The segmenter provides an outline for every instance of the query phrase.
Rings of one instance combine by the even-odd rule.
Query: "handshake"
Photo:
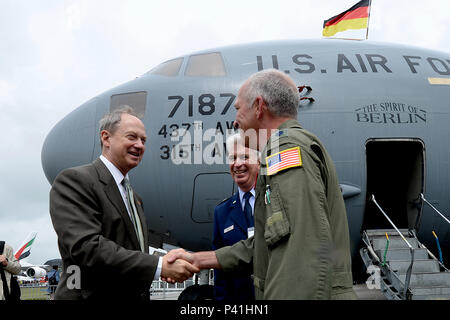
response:
[[[211,269],[209,268],[219,269],[220,267],[214,251],[209,251],[190,253],[181,248],[172,250],[163,257],[161,276],[162,280],[169,282],[169,283],[182,282],[191,277],[202,269]]]

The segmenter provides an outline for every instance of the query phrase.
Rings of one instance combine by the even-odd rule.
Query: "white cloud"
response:
[[[278,39],[303,38],[321,38],[322,21],[350,7],[358,0],[325,1],[299,0],[282,1],[263,0],[255,1],[231,0],[227,1],[199,0],[140,1],[96,0],[47,1],[3,0],[0,15],[0,106],[5,133],[0,138],[2,164],[0,171],[3,181],[0,185],[0,201],[2,205],[0,232],[2,238],[17,246],[31,229],[39,229],[38,237],[30,260],[39,263],[58,256],[55,236],[48,213],[48,191],[50,187],[43,174],[40,161],[40,151],[46,135],[59,120],[80,104],[108,89],[142,74],[163,61],[198,50],[240,43]],[[427,47],[438,50],[450,51],[448,15],[450,3],[444,0],[424,1],[378,0],[372,2],[369,40],[396,42]]]
[[[15,86],[11,83],[4,80],[0,79],[0,108],[3,108],[2,109],[6,106],[15,104],[15,94],[14,92]]]
[[[8,212],[11,217],[8,224],[0,224],[0,230],[1,238],[9,243],[13,248],[15,252],[25,239],[29,232],[33,231],[37,231],[37,236],[31,250],[31,254],[27,259],[28,262],[36,264],[41,264],[50,259],[57,258],[61,258],[57,249],[57,238],[51,223],[50,216],[44,212],[38,211],[43,209],[36,207],[30,213],[29,218],[25,219],[17,219],[13,218],[14,212]]]

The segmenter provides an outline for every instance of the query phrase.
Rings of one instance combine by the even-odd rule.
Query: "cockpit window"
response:
[[[216,52],[217,53],[211,53],[194,55],[189,58],[186,69],[185,74],[187,76],[225,76],[226,74],[224,62],[222,57],[220,53]]]
[[[110,112],[125,106],[129,106],[133,108],[139,118],[142,119],[144,116],[146,108],[147,92],[144,91],[140,92],[127,93],[114,95],[111,96]]]
[[[160,75],[167,76],[174,76],[178,75],[180,69],[183,61],[183,58],[178,58],[176,59],[170,60],[162,63],[151,70],[147,73],[150,74]]]

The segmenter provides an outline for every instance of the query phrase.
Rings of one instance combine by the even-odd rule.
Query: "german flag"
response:
[[[370,9],[370,0],[362,0],[349,9],[329,19],[324,21],[323,26],[323,36],[328,37],[335,35],[336,33],[351,29],[363,29],[368,27],[368,21]]]

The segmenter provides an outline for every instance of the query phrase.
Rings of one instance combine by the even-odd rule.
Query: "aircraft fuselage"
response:
[[[43,167],[50,184],[62,169],[91,162],[101,153],[98,131],[100,118],[111,109],[127,103],[141,111],[148,137],[147,150],[141,164],[130,172],[131,182],[144,201],[148,225],[155,243],[170,242],[193,251],[210,249],[214,206],[237,191],[232,181],[224,152],[224,143],[228,132],[232,131],[235,111],[233,106],[239,87],[248,76],[260,70],[274,68],[289,74],[298,86],[308,85],[312,90],[305,89],[299,94],[307,99],[301,100],[298,119],[304,128],[314,133],[321,139],[334,161],[345,198],[353,253],[358,249],[361,229],[382,227],[386,224],[367,200],[374,192],[401,228],[414,227],[418,220],[419,238],[433,249],[432,229],[436,231],[443,247],[450,248],[450,228],[429,207],[414,202],[420,192],[445,215],[450,211],[450,151],[448,139],[450,135],[450,54],[419,48],[389,44],[336,40],[295,41],[267,42],[233,46],[208,50],[170,60],[140,77],[101,94],[83,104],[59,122],[48,135],[42,150]]]

